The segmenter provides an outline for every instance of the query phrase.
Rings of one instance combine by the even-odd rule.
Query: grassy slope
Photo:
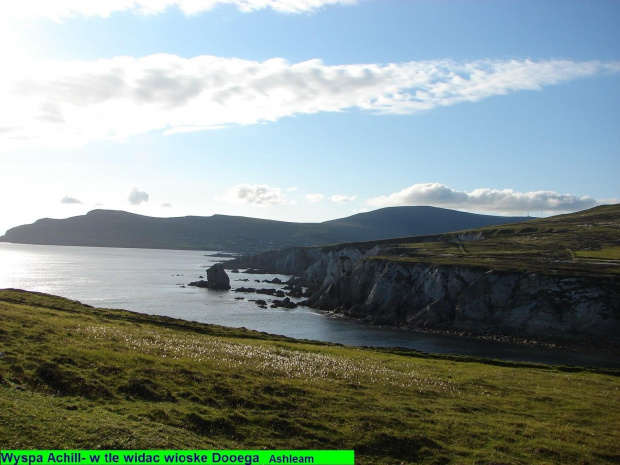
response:
[[[620,204],[598,207],[581,212],[512,224],[439,235],[405,238],[376,242],[392,245],[383,256],[376,258],[408,262],[413,262],[481,267],[487,269],[562,274],[572,274],[602,276],[620,276]],[[458,238],[465,233],[482,235],[482,240],[463,241]]]
[[[408,351],[364,349],[298,341],[257,333],[114,310],[96,309],[57,297],[14,291],[0,291],[0,422],[0,448],[188,449],[239,448],[356,449],[357,464],[433,463],[440,464],[618,463],[620,459],[619,373],[493,362],[483,362],[455,357],[426,356]]]

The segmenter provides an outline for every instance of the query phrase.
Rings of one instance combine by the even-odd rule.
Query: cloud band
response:
[[[9,70],[0,77],[0,99],[5,110],[0,117],[0,140],[16,143],[78,146],[93,140],[123,140],[134,135],[154,130],[170,133],[215,129],[230,125],[243,125],[276,121],[282,117],[323,112],[339,112],[352,109],[377,113],[408,114],[525,90],[534,90],[571,80],[620,71],[620,62],[602,62],[487,60],[461,63],[445,60],[391,64],[366,64],[331,66],[315,60],[292,64],[278,57],[263,62],[211,56],[184,58],[175,55],[159,54],[141,58],[121,57],[96,61],[48,62]]]
[[[461,209],[472,211],[484,211],[511,214],[525,214],[529,212],[550,212],[555,213],[576,211],[590,208],[600,203],[596,200],[588,196],[578,196],[571,194],[562,194],[551,191],[518,192],[511,189],[500,190],[485,188],[476,189],[470,192],[456,190],[439,183],[422,183],[413,185],[393,194],[373,198],[367,201],[370,206],[381,207],[411,205],[428,205]]]
[[[149,15],[162,13],[173,7],[178,7],[185,15],[193,15],[208,11],[219,5],[231,5],[243,12],[251,12],[264,9],[270,9],[282,13],[304,13],[313,12],[327,6],[339,4],[355,4],[358,0],[119,0],[111,1],[57,0],[52,1],[46,0],[3,0],[0,4],[0,13],[3,17],[16,18],[30,18],[35,17],[52,19],[56,21],[77,16],[94,16],[107,17],[114,13],[126,11]]]

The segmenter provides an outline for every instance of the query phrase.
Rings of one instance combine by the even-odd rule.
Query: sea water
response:
[[[232,327],[241,327],[301,339],[325,341],[357,346],[402,347],[433,353],[450,353],[507,360],[557,364],[620,367],[620,358],[609,355],[524,346],[515,344],[473,340],[455,337],[377,327],[303,307],[292,309],[273,308],[261,309],[251,299],[271,300],[271,296],[187,287],[189,283],[206,277],[206,268],[225,259],[215,256],[216,252],[140,249],[52,246],[0,243],[0,288],[14,288],[47,293],[65,297],[98,307],[122,309]],[[263,282],[278,277],[284,281],[289,276],[234,273],[228,271],[232,287],[274,288],[279,286]]]

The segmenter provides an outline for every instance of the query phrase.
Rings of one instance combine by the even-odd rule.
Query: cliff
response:
[[[315,293],[308,303],[316,308],[329,310],[377,324],[395,325],[413,329],[437,329],[465,331],[477,334],[497,333],[522,337],[553,338],[614,339],[620,335],[620,291],[618,278],[567,277],[517,272],[487,271],[478,268],[421,264],[402,264],[386,260],[358,260],[348,272],[341,274],[320,292]]]
[[[398,326],[405,328],[516,336],[522,338],[597,341],[620,346],[620,267],[615,255],[620,247],[619,208],[615,205],[611,212],[614,221],[608,221],[609,209],[590,210],[591,222],[582,224],[583,217],[577,215],[527,222],[517,225],[482,229],[449,234],[311,248],[292,248],[244,257],[231,262],[226,266],[259,268],[266,271],[297,275],[313,292],[306,305],[376,324]],[[612,257],[600,259],[605,253]]]

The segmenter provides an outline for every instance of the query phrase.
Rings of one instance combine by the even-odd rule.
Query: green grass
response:
[[[576,256],[580,258],[592,259],[611,260],[620,260],[620,246],[616,246],[614,247],[608,247],[597,250],[591,250],[577,251]]]
[[[374,242],[369,244],[383,244],[383,252],[376,259],[404,262],[467,266],[495,270],[544,273],[549,274],[601,276],[620,276],[620,205],[598,207],[582,212],[505,225],[431,236],[424,236]],[[463,236],[474,236],[477,240],[462,240]]]
[[[116,310],[97,309],[52,296],[5,290],[0,292],[0,443],[1,449],[355,449],[357,464],[444,464],[617,463],[620,458],[620,373],[613,370],[568,369],[505,362],[472,360],[453,356],[430,356],[412,351],[356,348],[305,341]]]

